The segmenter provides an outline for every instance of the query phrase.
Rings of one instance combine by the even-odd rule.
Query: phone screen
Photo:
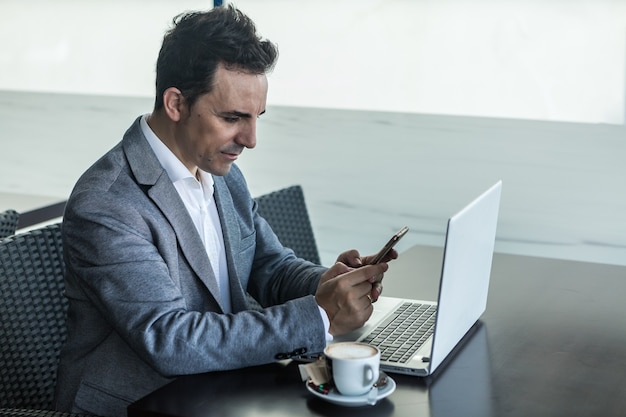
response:
[[[391,250],[400,239],[406,234],[409,229],[405,226],[396,233],[390,239],[385,245],[377,254],[371,264],[376,264],[380,263]]]

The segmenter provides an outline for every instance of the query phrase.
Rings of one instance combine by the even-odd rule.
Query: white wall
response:
[[[305,1],[283,0],[242,0],[234,2],[257,22],[260,33],[278,43],[282,55],[272,76],[269,104],[394,111],[623,124],[626,111],[626,0],[325,0]],[[154,63],[163,33],[174,15],[186,9],[209,8],[212,0],[94,0],[88,1],[0,0],[0,51],[0,89],[138,96],[153,96]]]

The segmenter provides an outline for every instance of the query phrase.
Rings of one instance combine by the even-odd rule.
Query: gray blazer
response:
[[[63,241],[66,266],[66,293],[69,300],[68,339],[61,353],[55,403],[58,410],[92,413],[103,416],[126,416],[126,406],[179,375],[225,370],[266,363],[301,352],[321,352],[325,345],[325,330],[313,295],[324,268],[297,258],[292,251],[283,247],[265,220],[259,216],[242,174],[235,165],[225,177],[215,177],[215,197],[223,230],[230,281],[233,314],[223,314],[216,284],[205,249],[193,223],[167,174],[161,166],[142,133],[137,119],[119,144],[97,161],[78,181],[68,201],[63,224]],[[266,308],[261,312],[249,310],[245,295],[246,289]]]

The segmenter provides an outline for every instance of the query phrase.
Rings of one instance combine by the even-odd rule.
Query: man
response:
[[[265,111],[268,83],[265,75],[273,66],[278,52],[273,44],[258,37],[253,22],[232,6],[178,16],[172,29],[166,34],[157,63],[156,101],[152,114],[137,118],[120,143],[95,163],[78,181],[67,204],[63,228],[67,296],[69,300],[68,339],[61,353],[55,405],[60,410],[109,416],[124,416],[127,405],[179,375],[230,369],[261,364],[307,352],[322,352],[328,339],[364,325],[382,288],[380,282],[388,264],[367,265],[370,257],[361,258],[355,249],[341,254],[337,263],[328,269],[297,258],[291,250],[283,247],[265,220],[258,215],[242,174],[234,163],[244,148],[256,147],[256,121]],[[246,290],[265,308],[261,311],[250,310],[246,300]],[[385,261],[398,256],[394,251]]]

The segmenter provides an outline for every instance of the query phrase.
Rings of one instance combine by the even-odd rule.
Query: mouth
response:
[[[221,154],[225,157],[224,158],[230,161],[234,161],[238,159],[239,155],[243,152],[243,148],[242,148],[238,146],[228,146],[221,150]]]
[[[237,159],[240,154],[240,153],[222,152],[222,155],[227,159],[233,161],[237,160]]]

